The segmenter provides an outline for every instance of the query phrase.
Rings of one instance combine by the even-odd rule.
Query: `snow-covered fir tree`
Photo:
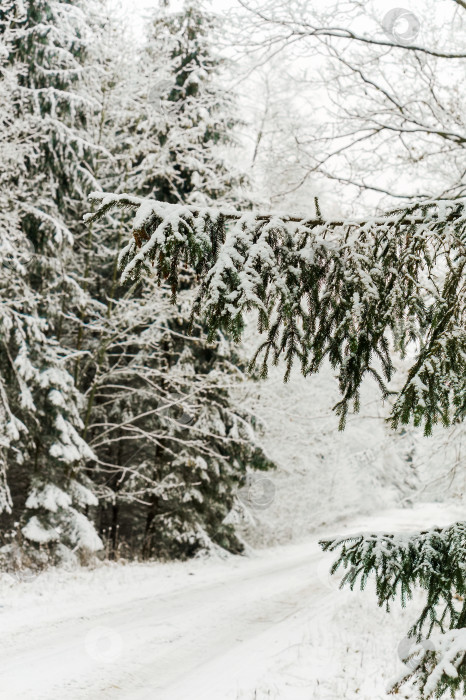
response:
[[[82,240],[80,269],[85,269],[92,303],[86,307],[78,342],[82,357],[76,361],[75,379],[86,400],[84,437],[98,454],[98,464],[90,470],[100,499],[99,526],[115,555],[119,540],[143,551],[144,556],[188,556],[215,543],[233,550],[241,548],[231,526],[223,522],[234,504],[236,488],[244,482],[248,469],[265,469],[273,466],[256,442],[252,417],[232,400],[227,387],[244,377],[245,361],[220,332],[209,346],[201,327],[197,325],[191,338],[187,300],[194,280],[185,275],[183,299],[177,307],[170,305],[171,289],[151,284],[119,286],[116,254],[121,245],[123,221],[115,216],[109,228],[96,223]],[[225,150],[232,144],[233,110],[231,96],[225,94],[220,79],[221,64],[210,47],[214,20],[191,4],[179,14],[160,13],[151,27],[147,49],[137,63],[129,51],[124,70],[114,73],[101,93],[100,142],[112,156],[99,159],[98,175],[105,186],[111,186],[119,173],[122,190],[130,184],[142,194],[155,194],[169,201],[214,201],[216,197],[235,199],[242,196],[239,189],[242,179],[225,159]],[[161,65],[165,82],[155,75]]]
[[[13,287],[14,292],[7,303],[2,305],[2,328],[9,325],[9,308],[21,282],[17,277],[17,268],[26,261],[21,259],[21,253],[25,253],[28,260],[30,251],[20,229],[18,204],[11,192],[12,185],[25,174],[24,167],[24,159],[29,145],[20,139],[20,127],[14,117],[14,92],[17,88],[18,68],[7,64],[15,34],[11,23],[18,20],[18,4],[11,2],[0,4],[0,159],[2,163],[0,174],[0,255],[3,286],[5,290]],[[7,454],[12,442],[19,434],[19,426],[10,409],[5,376],[3,372],[0,376],[0,513],[11,513],[12,502],[7,473]],[[34,301],[33,295],[29,293],[32,305]],[[3,343],[2,358],[6,349]]]
[[[253,428],[254,418],[231,400],[231,388],[243,378],[244,361],[220,334],[216,342],[207,346],[201,327],[194,328],[194,337],[188,333],[187,302],[174,309],[169,302],[169,290],[162,294],[149,280],[148,289],[153,291],[153,297],[115,299],[109,326],[116,336],[105,335],[106,348],[87,396],[90,407],[86,437],[99,457],[99,468],[93,472],[100,499],[100,527],[107,531],[113,548],[118,547],[118,540],[147,556],[189,556],[216,543],[237,551],[240,547],[231,528],[223,522],[234,504],[235,491],[245,479],[248,469],[264,469],[273,466],[258,445]]]
[[[126,139],[133,139],[134,146],[127,178],[120,184],[120,188],[168,202],[194,202],[207,204],[221,198],[228,201],[239,196],[242,184],[246,185],[245,175],[235,164],[233,157],[226,159],[226,155],[234,150],[236,133],[239,122],[233,94],[226,90],[222,80],[224,61],[215,50],[219,30],[218,18],[201,9],[199,3],[187,2],[183,11],[172,12],[160,10],[148,29],[147,46],[140,60],[140,85],[139,104],[125,135]]]
[[[75,186],[85,169],[84,156],[85,133],[82,126],[81,97],[73,91],[81,69],[77,58],[81,45],[80,31],[85,25],[82,10],[75,4],[33,1],[13,4],[2,15],[2,34],[8,39],[2,57],[5,68],[2,77],[3,103],[8,107],[9,150],[2,161],[9,167],[2,173],[2,197],[7,198],[1,214],[9,221],[2,226],[2,395],[11,437],[6,458],[10,472],[12,521],[18,519],[24,540],[47,546],[46,551],[53,553],[56,543],[78,550],[97,550],[103,545],[83,511],[97,504],[83,471],[84,462],[93,458],[93,453],[81,437],[81,399],[68,370],[70,356],[59,340],[66,327],[67,305],[83,293],[67,269],[67,261],[72,256],[73,236],[66,220],[79,213],[79,199],[87,189]]]

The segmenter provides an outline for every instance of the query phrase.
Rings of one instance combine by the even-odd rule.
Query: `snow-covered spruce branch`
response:
[[[389,610],[390,602],[400,597],[403,607],[412,596],[413,590],[420,588],[426,591],[426,600],[422,612],[409,631],[409,635],[415,638],[405,661],[419,652],[422,657],[417,665],[410,662],[409,667],[391,686],[391,692],[397,692],[403,682],[414,676],[423,698],[442,697],[444,693],[461,689],[466,693],[466,665],[464,661],[466,650],[466,522],[458,522],[444,529],[434,528],[417,534],[359,534],[320,542],[324,551],[338,552],[338,557],[331,569],[332,574],[341,566],[347,569],[340,586],[349,585],[352,590],[358,583],[363,590],[371,577],[375,582],[378,604]]]
[[[375,377],[385,398],[390,393],[387,384],[393,374],[390,339],[402,354],[411,341],[418,350],[406,382],[396,399],[392,414],[393,425],[412,420],[429,434],[435,422],[446,424],[463,419],[466,400],[466,213],[464,200],[421,202],[366,221],[335,221],[286,215],[258,215],[253,212],[170,204],[126,195],[94,193],[90,196],[97,209],[85,217],[88,224],[101,218],[116,206],[135,211],[131,240],[119,255],[124,280],[137,279],[147,272],[170,284],[174,299],[179,288],[179,272],[187,267],[195,273],[198,285],[192,315],[204,318],[212,335],[219,327],[238,339],[244,328],[244,314],[254,308],[257,314],[259,330],[267,335],[251,364],[260,359],[262,376],[266,376],[269,362],[277,363],[282,356],[286,360],[286,380],[294,360],[299,360],[304,375],[316,373],[326,357],[337,371],[342,399],[336,406],[343,428],[351,401],[358,410],[360,385],[366,373]]]

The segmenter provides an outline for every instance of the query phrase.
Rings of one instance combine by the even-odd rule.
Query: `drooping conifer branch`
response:
[[[188,266],[199,280],[192,316],[203,316],[212,334],[220,327],[238,340],[244,328],[244,314],[255,309],[259,330],[267,336],[251,362],[259,361],[264,378],[269,364],[285,359],[287,380],[294,360],[299,360],[304,375],[316,373],[326,357],[337,371],[342,398],[336,407],[343,428],[350,403],[358,410],[360,385],[366,373],[375,377],[385,398],[390,394],[388,383],[393,376],[392,347],[404,354],[409,344],[416,354],[406,384],[398,394],[392,412],[393,425],[412,420],[429,434],[435,422],[449,423],[463,418],[466,400],[466,214],[464,200],[423,202],[365,221],[333,221],[289,215],[265,214],[170,204],[124,195],[93,193],[92,198],[98,209],[86,217],[87,222],[95,221],[115,207],[135,210],[130,241],[120,254],[124,281],[149,273],[169,283],[176,299],[180,270]]]
[[[401,676],[393,681],[391,692],[397,692],[401,685],[416,673],[416,682],[423,698],[440,697],[448,691],[466,690],[466,543],[466,522],[458,522],[446,528],[433,528],[425,532],[409,534],[359,534],[320,541],[323,551],[338,552],[338,557],[331,569],[332,574],[342,566],[346,571],[340,586],[349,585],[352,590],[358,584],[362,591],[370,579],[375,581],[378,604],[389,610],[390,603],[400,597],[403,608],[415,590],[422,589],[427,593],[421,613],[408,632],[413,638],[413,644],[406,647],[407,657],[401,660],[410,662]],[[413,663],[413,656],[418,657],[418,663]]]

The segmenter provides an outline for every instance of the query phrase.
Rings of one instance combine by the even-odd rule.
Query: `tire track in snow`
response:
[[[205,698],[208,685],[215,693],[215,683],[223,677],[222,684],[235,684],[240,677],[260,670],[269,662],[273,647],[278,654],[283,625],[299,624],[300,617],[321,612],[330,604],[336,602],[337,594],[329,593],[316,575],[317,566],[323,556],[309,543],[295,555],[278,562],[246,560],[235,570],[227,570],[221,580],[186,586],[169,594],[132,600],[122,607],[110,606],[96,614],[70,618],[57,623],[50,628],[43,626],[12,638],[12,647],[3,649],[0,671],[0,697],[6,700],[53,700],[65,697],[70,700],[116,698],[123,700],[173,700],[179,697],[185,700],[187,689],[195,684]]]

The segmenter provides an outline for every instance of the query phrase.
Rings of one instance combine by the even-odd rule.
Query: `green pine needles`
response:
[[[369,579],[375,580],[376,592],[379,606],[385,606],[388,612],[390,602],[400,597],[403,607],[412,596],[413,590],[419,588],[427,592],[422,612],[409,631],[409,635],[415,643],[405,651],[410,653],[403,661],[408,662],[405,673],[393,682],[390,692],[397,692],[401,685],[414,676],[422,698],[441,697],[449,690],[452,695],[459,689],[466,695],[466,523],[460,522],[444,529],[436,528],[416,534],[380,534],[358,535],[330,540],[324,540],[320,543],[324,551],[338,551],[338,557],[331,569],[332,575],[341,566],[347,569],[340,586],[349,585],[352,590],[358,583],[363,590]],[[418,660],[413,664],[413,657]]]
[[[341,401],[335,406],[343,429],[349,408],[358,409],[361,383],[367,373],[376,379],[384,398],[395,395],[391,416],[392,426],[412,421],[430,434],[436,422],[446,426],[463,418],[466,405],[466,214],[464,200],[423,202],[365,221],[324,221],[318,214],[313,218],[285,215],[258,215],[253,212],[170,204],[130,196],[95,193],[91,196],[97,210],[85,217],[88,223],[99,219],[115,207],[135,210],[131,238],[120,257],[124,279],[137,279],[148,273],[169,284],[175,300],[183,267],[193,269],[199,282],[192,317],[203,316],[212,336],[218,328],[238,339],[244,329],[246,312],[257,312],[259,330],[266,335],[251,364],[259,363],[264,378],[270,363],[286,362],[286,380],[295,361],[299,362],[304,376],[317,372],[326,357],[338,374]],[[405,384],[396,394],[388,387],[394,373],[392,351],[414,357]]]

